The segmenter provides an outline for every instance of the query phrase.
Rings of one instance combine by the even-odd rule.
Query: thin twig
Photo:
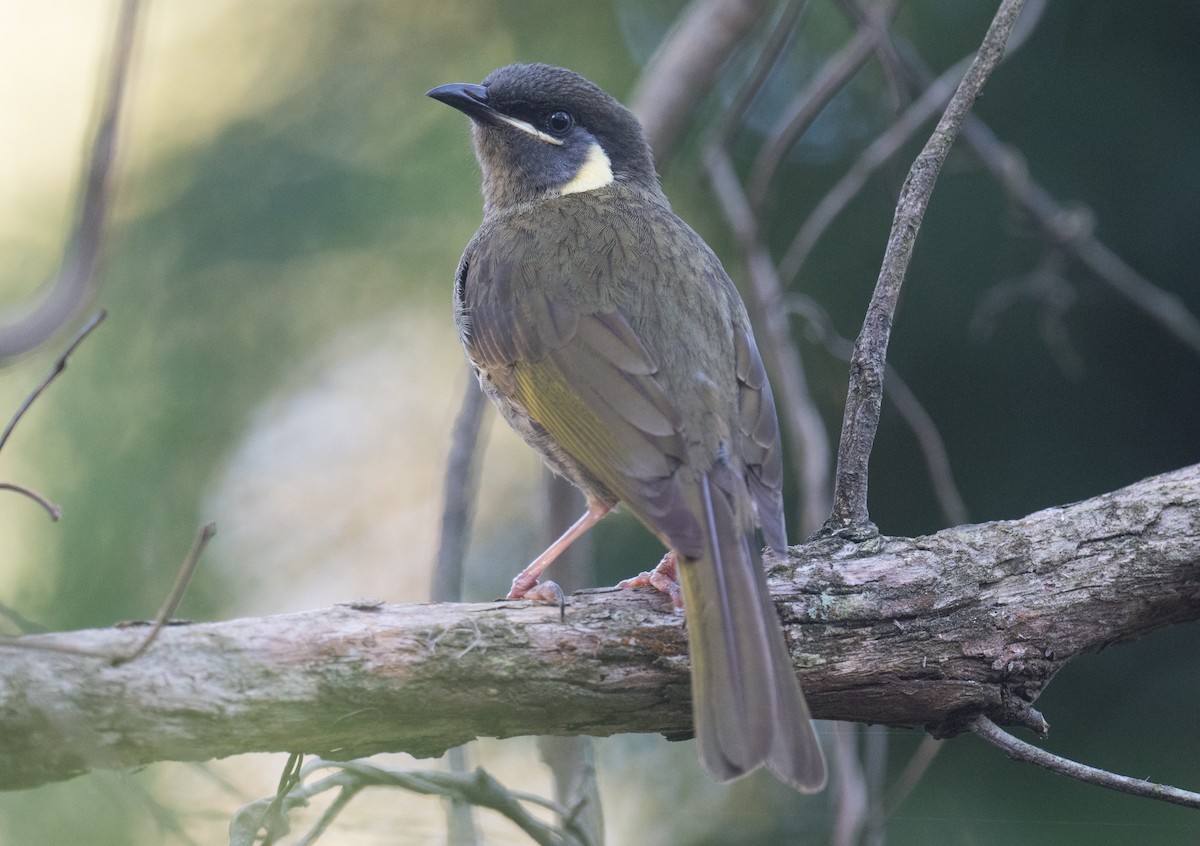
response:
[[[886,818],[884,802],[885,793],[884,788],[888,758],[889,740],[889,728],[881,725],[870,725],[863,728],[864,740],[864,772],[867,791],[867,804],[864,830],[861,843],[865,846],[882,846],[886,829]]]
[[[33,621],[25,617],[15,609],[3,603],[0,603],[0,617],[6,618],[13,623],[22,634],[39,633],[44,633],[50,630],[48,628]]]
[[[846,722],[834,722],[832,801],[834,805],[833,817],[829,842],[833,846],[856,846],[865,823],[867,806],[867,786],[859,755],[859,724]]]
[[[131,653],[112,657],[112,664],[116,666],[134,660],[143,654],[152,644],[163,627],[167,623],[178,606],[189,583],[206,545],[216,533],[216,523],[209,522],[201,526],[193,543],[179,570],[175,581],[149,631],[139,646]]]
[[[553,801],[522,792],[509,790],[482,769],[466,774],[456,774],[434,771],[402,771],[385,769],[364,761],[332,762],[317,759],[303,768],[301,780],[318,769],[335,768],[338,772],[307,785],[298,782],[285,796],[279,805],[283,814],[308,803],[311,798],[330,789],[355,792],[369,786],[395,786],[423,794],[455,797],[475,805],[492,809],[505,816],[541,846],[577,846],[581,842],[563,830],[540,821],[523,807],[522,803],[536,804],[564,817],[570,813]],[[251,846],[262,826],[265,812],[274,799],[253,802],[239,809],[231,824],[231,846]]]
[[[297,842],[297,846],[312,846],[329,827],[357,794],[360,790],[350,787],[343,787],[334,800],[325,810],[309,832]]]
[[[74,228],[65,247],[61,266],[47,293],[33,309],[19,317],[0,316],[0,362],[32,350],[50,338],[72,319],[94,285],[102,247],[105,226],[110,212],[114,165],[116,154],[120,112],[133,51],[140,6],[139,0],[124,0],[120,9],[113,43],[110,68],[99,98],[101,104]]]
[[[785,6],[779,18],[771,27],[767,41],[763,46],[753,67],[722,117],[710,143],[723,149],[727,148],[733,137],[741,126],[746,113],[762,89],[783,52],[787,49],[810,6],[809,0],[791,0]]]
[[[1200,808],[1200,793],[1120,775],[1073,761],[1048,752],[1019,739],[1002,729],[986,716],[980,715],[973,720],[970,726],[973,733],[1000,749],[1011,759],[1031,763],[1060,774],[1092,784],[1121,792],[1193,808]]]
[[[900,195],[879,278],[855,347],[839,448],[833,510],[825,529],[831,533],[876,533],[867,510],[867,465],[879,422],[887,348],[895,309],[923,216],[940,170],[967,114],[986,80],[1003,56],[1005,44],[1025,0],[1002,0],[979,51],[926,145],[912,165]]]
[[[1200,356],[1200,319],[1191,313],[1179,297],[1158,287],[1135,270],[1096,237],[1090,226],[1081,225],[1089,216],[1065,208],[1040,184],[1033,179],[1019,156],[1000,141],[984,121],[976,116],[970,116],[963,130],[964,140],[1007,192],[1050,237],[1056,246],[1073,257],[1100,279],[1161,325],[1165,330],[1196,354]]]
[[[645,69],[629,100],[630,107],[641,123],[661,169],[695,109],[711,90],[718,71],[758,22],[771,12],[775,0],[697,0],[688,6],[676,21],[669,37],[663,41]]]
[[[862,66],[876,48],[879,33],[861,26],[853,37],[825,62],[806,87],[792,102],[767,138],[750,171],[747,192],[751,206],[757,215],[761,216],[770,186],[779,167],[795,143],[808,129],[836,94],[840,92]],[[883,21],[881,25],[885,31],[898,6],[898,0],[888,0],[886,6],[878,12]]]
[[[39,385],[25,400],[14,415],[3,432],[0,436],[0,451],[5,446],[16,425],[32,405],[54,380],[60,374],[65,370],[70,356],[88,335],[106,318],[107,314],[106,310],[101,310],[91,317],[79,331],[63,353],[56,360],[51,370]]]
[[[859,193],[873,174],[897,153],[938,110],[943,108],[955,90],[972,60],[968,57],[953,65],[924,90],[919,98],[908,107],[888,129],[876,137],[858,157],[850,168],[826,193],[813,209],[797,232],[780,262],[780,274],[786,285],[795,278],[816,244],[832,222]]]
[[[17,424],[37,399],[66,368],[70,356],[82,342],[106,317],[106,311],[102,310],[91,317],[79,331],[63,353],[57,358],[51,370],[43,380],[25,400],[13,416],[0,436],[0,451],[5,446]],[[58,521],[62,515],[62,508],[43,495],[27,487],[13,483],[0,483],[0,489],[9,490],[27,497],[37,503],[47,511],[53,521]]]
[[[201,526],[190,550],[183,562],[172,587],[149,631],[137,648],[130,652],[114,654],[110,652],[77,647],[57,642],[41,642],[18,637],[0,636],[0,645],[11,646],[24,649],[37,649],[58,653],[82,655],[106,659],[115,667],[138,658],[150,647],[177,607],[193,574],[205,547],[216,531],[215,524],[210,522]]]
[[[61,518],[63,511],[61,507],[41,494],[27,487],[13,483],[0,482],[0,490],[8,490],[19,494],[34,501],[46,511],[52,520],[56,522]]]
[[[431,597],[434,601],[461,601],[464,564],[476,478],[475,465],[477,460],[479,436],[487,404],[474,374],[468,376],[459,411],[451,432],[451,443],[444,476],[444,502],[442,514],[440,541],[432,578]]]
[[[929,75],[918,97],[886,131],[878,136],[858,157],[851,167],[819,201],[795,235],[780,264],[780,277],[787,285],[795,278],[817,243],[834,220],[863,188],[870,177],[903,147],[929,118],[948,101],[973,58],[967,56],[934,79]],[[861,39],[880,55],[885,64],[892,66],[898,59],[889,39],[894,38],[884,17],[861,9],[859,31],[854,40]],[[1010,55],[1023,44],[1034,29],[1044,6],[1043,0],[1035,0],[1015,25],[1005,47],[1005,56]]]

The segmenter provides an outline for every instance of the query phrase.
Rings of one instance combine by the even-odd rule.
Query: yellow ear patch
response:
[[[611,184],[614,180],[610,160],[599,143],[593,142],[583,163],[574,178],[561,188],[561,195],[584,192],[597,189]]]

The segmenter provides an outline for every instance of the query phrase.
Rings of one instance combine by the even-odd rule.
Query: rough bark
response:
[[[691,722],[684,627],[665,599],[647,592],[602,590],[571,595],[563,621],[557,608],[514,602],[396,606],[367,601],[283,616],[170,626],[143,657],[117,667],[102,658],[37,649],[50,643],[117,653],[130,651],[142,634],[139,626],[22,637],[28,649],[0,643],[0,787],[12,789],[58,780],[98,767],[127,767],[163,760],[201,760],[254,751],[305,751],[338,758],[401,750],[430,756],[476,736],[650,732],[686,737]],[[815,717],[927,728],[938,735],[954,734],[980,712],[1004,724],[1042,725],[1030,706],[1058,670],[1074,657],[1200,616],[1200,464],[1139,482],[1116,492],[1015,520],[963,526],[915,539],[880,537],[859,545],[835,539],[798,547],[774,567],[772,586]]]

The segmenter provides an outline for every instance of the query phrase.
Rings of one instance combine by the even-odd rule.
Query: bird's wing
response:
[[[700,555],[704,542],[701,528],[684,498],[682,486],[674,471],[688,459],[680,415],[656,378],[657,364],[623,315],[614,308],[588,311],[556,302],[549,287],[529,284],[522,274],[538,272],[523,263],[503,260],[489,253],[486,242],[468,251],[457,292],[463,341],[474,364],[487,370],[505,400],[515,403],[569,455],[649,525],[669,546],[686,556]]]
[[[773,551],[782,552],[787,545],[782,496],[783,473],[781,449],[775,403],[762,360],[753,338],[747,329],[737,327],[734,336],[738,385],[738,430],[737,447],[746,468],[746,482],[753,500],[765,542]]]

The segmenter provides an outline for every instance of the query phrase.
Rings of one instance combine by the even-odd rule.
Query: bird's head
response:
[[[659,195],[660,191],[651,153],[639,123],[631,112],[597,86],[573,71],[542,64],[513,64],[494,71],[479,84],[456,83],[440,86],[428,92],[429,96],[462,111],[472,119],[475,151],[482,169],[485,209],[498,210],[520,203],[598,189],[616,181],[627,182]]]

